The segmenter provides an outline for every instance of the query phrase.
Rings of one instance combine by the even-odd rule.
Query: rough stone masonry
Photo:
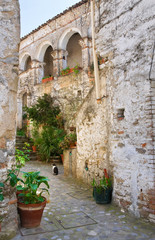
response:
[[[17,96],[18,74],[18,56],[20,37],[19,10],[19,5],[17,0],[0,0],[0,182],[5,182],[7,175],[7,169],[11,168],[11,166],[14,162],[15,144],[16,121],[17,101]],[[4,193],[4,201],[0,203],[0,224],[1,226],[0,239],[9,239],[15,235],[18,223],[17,222],[17,207],[14,203],[16,196],[13,189],[8,185],[5,184]]]

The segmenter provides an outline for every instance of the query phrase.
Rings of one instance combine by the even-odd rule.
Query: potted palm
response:
[[[92,182],[93,188],[93,196],[96,202],[96,203],[101,204],[106,204],[111,202],[112,196],[112,178],[109,177],[107,173],[106,169],[104,169],[104,175],[102,179],[97,182],[94,178],[93,180],[93,184]]]
[[[44,176],[40,176],[40,172],[24,172],[23,178],[24,177],[23,183],[24,181],[24,186],[20,185],[17,186],[17,190],[19,190],[23,192],[18,195],[18,200],[17,204],[18,210],[20,217],[21,222],[21,226],[27,228],[31,228],[39,226],[40,224],[44,208],[46,205],[46,199],[43,195],[44,192],[47,192],[49,194],[48,188],[49,189],[48,179]],[[43,184],[47,187],[42,187],[39,185]]]

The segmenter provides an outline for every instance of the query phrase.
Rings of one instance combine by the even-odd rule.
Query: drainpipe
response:
[[[92,41],[93,53],[94,69],[95,80],[96,94],[96,99],[98,100],[102,99],[100,97],[99,79],[99,76],[98,61],[95,49],[95,25],[94,10],[94,0],[91,0],[91,20],[92,36]]]

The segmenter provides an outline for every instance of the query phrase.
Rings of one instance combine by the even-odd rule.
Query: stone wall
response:
[[[155,6],[154,1],[148,1],[144,0],[138,1],[102,1],[96,1],[96,45],[98,55],[104,58],[104,62],[100,67],[101,101],[98,106],[95,100],[95,93],[92,91],[80,110],[77,115],[77,131],[78,135],[77,158],[77,174],[79,178],[83,178],[90,182],[93,177],[99,178],[103,173],[103,169],[107,168],[109,173],[113,174],[114,185],[113,198],[116,203],[122,207],[127,209],[137,216],[144,216],[155,222],[155,175],[154,166],[155,164],[154,155],[154,91],[152,81],[149,76],[153,52],[155,27]],[[88,172],[85,171],[85,164],[88,163]]]
[[[1,0],[0,3],[1,7],[0,14],[1,15],[0,28],[1,41],[0,48],[0,91],[1,89],[0,98],[0,181],[3,182],[6,180],[7,174],[7,169],[12,167],[10,166],[14,163],[15,143],[16,120],[17,100],[17,93],[18,71],[18,49],[20,37],[19,14],[19,8],[18,1],[14,0],[8,1]],[[9,184],[5,184],[4,193],[4,200],[0,204],[0,218],[1,226],[0,239],[10,239],[16,234],[17,226],[17,207],[13,200],[16,199],[16,196],[13,189],[11,189]]]

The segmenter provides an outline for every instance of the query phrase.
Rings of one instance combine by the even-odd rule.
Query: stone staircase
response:
[[[30,148],[29,149],[31,150],[29,154],[30,161],[31,160],[37,160],[37,153],[32,151],[32,144],[29,139],[30,138],[28,138],[24,136],[16,136],[16,146],[19,150],[23,150],[24,144],[26,142],[30,144]]]

